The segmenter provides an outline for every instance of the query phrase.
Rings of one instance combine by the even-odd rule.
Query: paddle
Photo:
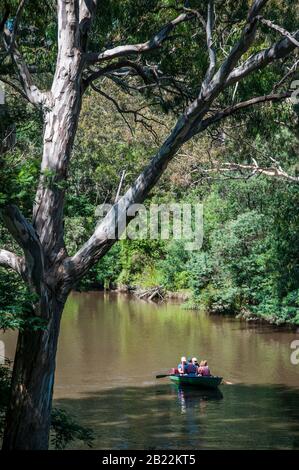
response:
[[[159,374],[161,375],[156,375],[156,379],[167,377],[174,375],[175,374]]]

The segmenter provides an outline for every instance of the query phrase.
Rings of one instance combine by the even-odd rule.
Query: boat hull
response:
[[[171,381],[177,384],[178,385],[183,385],[194,386],[200,388],[216,389],[221,383],[222,381],[222,377],[214,376],[206,377],[208,376],[190,376],[184,375],[184,376],[176,374],[177,375],[172,375],[169,377]]]

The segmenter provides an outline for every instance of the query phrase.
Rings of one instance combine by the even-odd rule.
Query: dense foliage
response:
[[[297,118],[291,106],[281,105],[257,110],[251,116],[245,115],[243,127],[228,131],[224,141],[206,139],[197,142],[185,151],[190,153],[189,162],[175,162],[152,194],[150,202],[202,202],[204,209],[204,242],[201,251],[187,252],[182,241],[148,240],[124,240],[115,245],[105,258],[101,260],[80,288],[99,288],[125,284],[131,287],[150,287],[159,285],[170,291],[186,291],[190,294],[189,306],[203,307],[211,312],[235,314],[240,313],[249,318],[263,318],[276,323],[298,323],[298,247],[299,223],[296,207],[298,203],[299,194],[297,185],[281,180],[268,179],[262,176],[248,178],[228,172],[224,175],[204,174],[202,168],[210,168],[205,153],[226,161],[245,162],[248,154],[266,162],[269,156],[279,156],[280,163],[287,169],[296,171],[298,149],[297,134]],[[116,138],[112,144],[111,155],[117,155],[119,144],[125,155],[120,161],[118,172],[114,161],[100,150],[89,153],[82,150],[81,132],[86,111],[91,121],[94,113],[100,113],[107,104],[98,98],[98,105],[92,109],[85,108],[79,133],[78,152],[70,184],[78,184],[77,197],[69,201],[66,226],[69,249],[73,252],[87,235],[94,223],[94,213],[97,202],[105,200],[111,202],[115,196],[122,168],[128,172],[127,185],[135,171],[131,161],[137,165],[151,153],[150,138],[145,131],[138,127],[136,136],[130,136],[125,126],[120,123],[118,129],[121,145]],[[108,195],[97,176],[97,171],[109,176]],[[98,133],[90,129],[92,136],[85,144],[89,148],[94,138],[99,139]],[[277,127],[275,121],[283,116],[290,124]],[[91,162],[93,166],[93,173],[89,170]],[[238,138],[241,131],[242,141]]]

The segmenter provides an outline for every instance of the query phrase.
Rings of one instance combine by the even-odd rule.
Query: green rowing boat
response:
[[[221,383],[222,381],[222,377],[216,376],[199,376],[172,374],[174,375],[169,375],[170,380],[174,382],[178,385],[190,385],[195,386],[201,388],[205,388],[214,389],[218,387]]]

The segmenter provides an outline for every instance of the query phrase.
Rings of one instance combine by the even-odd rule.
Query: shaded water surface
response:
[[[157,305],[131,299],[124,295],[95,293],[73,293],[69,300],[63,316],[58,354],[55,393],[55,404],[72,412],[82,423],[94,429],[96,435],[95,448],[110,449],[142,448],[149,449],[202,448],[299,449],[299,366],[292,365],[290,360],[292,340],[299,338],[297,333],[269,327],[249,325],[241,321],[220,317],[209,317],[200,312],[183,310],[178,304]],[[176,364],[182,354],[208,359],[213,373],[221,375],[234,385],[223,385],[218,392],[204,392],[190,388],[181,390],[164,379],[156,380],[155,374],[166,372],[168,368]],[[5,333],[6,354],[13,356],[15,337]]]

